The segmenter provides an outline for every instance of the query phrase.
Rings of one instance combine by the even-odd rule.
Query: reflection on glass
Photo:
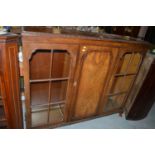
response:
[[[114,83],[110,94],[115,93],[125,92],[129,91],[129,89],[133,81],[135,76],[123,76],[121,77],[117,77],[114,79]]]
[[[123,102],[126,96],[126,94],[121,94],[123,95],[109,96],[108,99],[105,109],[104,107],[104,112],[110,111],[116,109],[121,108]]]

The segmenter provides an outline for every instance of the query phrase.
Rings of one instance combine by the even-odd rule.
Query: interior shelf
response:
[[[30,83],[42,82],[46,82],[57,81],[62,81],[70,79],[67,77],[63,77],[65,78],[60,78],[46,79],[40,79],[30,80]]]

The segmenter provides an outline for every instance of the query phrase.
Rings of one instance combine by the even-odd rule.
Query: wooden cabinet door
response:
[[[50,126],[54,126],[62,123],[66,121],[67,116],[71,98],[72,98],[72,92],[73,80],[75,68],[77,52],[78,46],[74,45],[60,44],[54,44],[50,43],[46,44],[42,43],[28,42],[23,41],[24,55],[24,73],[26,102],[27,120],[27,128],[34,128]]]
[[[123,48],[119,50],[119,56],[117,60],[116,69],[111,78],[109,85],[107,89],[106,98],[105,104],[103,110],[104,113],[108,112],[119,111],[122,113],[124,110],[126,106],[126,101],[130,92],[132,91],[132,88],[133,86],[138,73],[145,54],[145,52],[136,51],[128,49],[123,49]]]
[[[117,53],[116,51],[114,52],[115,49],[109,48],[110,47],[94,46],[81,46],[79,56],[76,73],[76,77],[74,83],[74,87],[76,88],[76,92],[75,97],[72,103],[74,104],[71,119],[74,120],[85,118],[92,116],[98,115],[98,108],[100,107],[101,99],[103,95],[105,85],[108,78],[108,76],[113,68],[113,63]],[[112,51],[116,54],[113,55]]]

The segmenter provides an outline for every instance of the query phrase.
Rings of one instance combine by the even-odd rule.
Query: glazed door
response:
[[[99,107],[100,107],[103,94],[105,85],[109,75],[113,67],[113,63],[117,54],[117,53],[116,49],[114,49],[107,47],[87,46],[82,46],[80,50],[80,53],[78,61],[78,65],[76,73],[76,77],[74,83],[74,87],[76,88],[76,92],[75,97],[73,102],[74,104],[72,115],[72,120],[76,120],[93,116],[98,115],[99,111]]]
[[[154,55],[148,54],[145,58],[143,62],[136,80],[131,93],[130,94],[127,101],[126,110],[126,119],[135,120],[139,120],[145,118],[148,114],[154,103],[155,99],[155,81],[154,83],[155,77],[155,59]]]
[[[134,83],[138,73],[145,53],[143,52],[137,52],[133,50],[120,49],[119,51],[119,55],[116,66],[117,66],[115,71],[112,77],[111,78],[106,94],[105,98],[106,100],[103,110],[104,113],[108,112],[119,111],[122,113],[123,112],[126,105],[126,101],[129,94],[132,90],[132,87]]]
[[[30,71],[25,73],[25,85],[28,88],[25,88],[26,92],[27,117],[27,128],[36,127],[43,127],[51,125],[56,125],[65,122],[67,117],[67,113],[70,102],[72,95],[72,85],[76,61],[77,47],[75,46],[69,46],[61,44],[60,45],[42,44],[36,44],[34,49],[33,45],[29,44],[28,45],[24,44],[25,60],[25,67]]]

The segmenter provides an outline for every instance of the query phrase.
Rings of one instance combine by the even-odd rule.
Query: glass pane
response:
[[[60,106],[52,107],[50,111],[50,115],[49,122],[53,124],[59,123],[59,122],[63,121],[64,109],[64,105],[58,105]]]
[[[122,74],[126,73],[129,62],[130,62],[131,54],[125,54],[125,55],[122,61],[123,61],[121,66],[119,70],[118,69],[118,73]]]
[[[121,94],[123,95],[110,96],[108,97],[108,101],[104,109],[104,113],[105,112],[119,108],[120,108],[126,96],[126,94]]]
[[[31,80],[38,79],[48,79],[52,77],[52,78],[56,78],[67,77],[69,76],[70,62],[70,57],[68,52],[64,50],[37,50],[32,56],[32,57],[30,60],[30,78]],[[53,55],[52,57],[52,53],[53,51]],[[51,72],[52,69],[52,74]],[[50,75],[51,74],[53,75]]]
[[[69,81],[53,81],[51,87],[51,101],[52,103],[55,102],[61,101],[66,99],[67,86],[68,82]]]
[[[123,61],[121,66],[117,73],[122,74],[132,74],[136,73],[139,66],[139,64],[141,60],[141,55],[138,53],[133,54],[135,55],[129,54],[125,54],[125,55],[122,61]]]
[[[32,117],[32,127],[40,126],[43,125],[47,125],[48,123],[52,124],[50,123],[54,124],[59,123],[63,121],[64,106],[62,103],[61,105],[57,105],[52,107],[53,106],[50,106],[49,115],[49,119],[48,117],[48,106],[44,106],[46,107],[43,109],[40,108],[40,111],[39,108],[33,108]],[[48,121],[49,120],[49,123]]]
[[[52,71],[52,78],[56,78],[67,77],[69,76],[70,62],[70,57],[68,52],[67,51],[59,50],[54,50],[53,55]]]
[[[117,77],[115,78],[113,86],[111,91],[110,94],[115,93],[124,92],[128,91],[130,87],[135,76],[126,76],[124,77]]]
[[[33,79],[46,79],[50,78],[50,71],[51,55],[51,50],[37,50],[32,56],[30,60],[30,77],[31,81]]]
[[[46,110],[41,110],[43,111],[33,112],[32,115],[32,127],[38,126],[45,125],[47,124],[48,116],[48,111]]]
[[[32,83],[30,84],[31,100],[31,104],[32,106],[37,105],[41,105],[48,104],[48,100],[49,96],[48,98],[49,92],[49,82],[44,82],[40,83]]]
[[[141,56],[138,52],[137,54],[135,54],[128,69],[128,73],[136,73],[138,69],[140,61],[141,61]]]

